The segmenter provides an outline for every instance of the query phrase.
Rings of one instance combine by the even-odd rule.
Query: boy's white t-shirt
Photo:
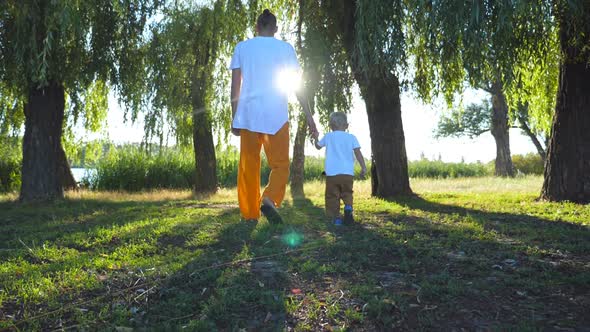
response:
[[[360,144],[355,136],[344,131],[334,131],[326,134],[318,143],[319,146],[326,147],[325,160],[325,171],[327,176],[344,175],[354,175],[354,149],[360,148]]]
[[[239,129],[245,129],[255,132],[269,134],[275,134],[288,120],[288,94],[281,87],[281,82],[277,82],[282,77],[281,73],[288,70],[299,72],[300,66],[294,48],[288,43],[272,37],[263,37],[259,36],[236,44],[236,45],[229,69],[241,69],[242,83],[238,105],[232,127]]]

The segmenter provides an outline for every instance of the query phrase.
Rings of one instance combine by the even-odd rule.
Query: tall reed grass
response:
[[[82,180],[82,185],[95,190],[114,190],[133,191],[167,189],[191,189],[194,182],[194,155],[191,149],[170,148],[156,149],[149,153],[137,146],[128,145],[116,147],[112,145],[109,149],[93,149],[102,152],[94,164],[94,168]],[[493,176],[493,161],[489,163],[448,163],[423,159],[409,162],[408,169],[410,178],[436,178],[441,179],[452,178]],[[21,153],[19,143],[2,141],[0,148],[0,192],[16,191],[20,186]],[[217,161],[217,179],[220,187],[234,187],[237,182],[239,155],[237,149],[231,147],[226,149],[216,151]],[[513,163],[520,174],[543,174],[543,163],[539,156],[533,153],[525,155],[513,155]],[[324,168],[324,158],[307,156],[305,161],[304,180],[309,181],[321,179]],[[270,168],[263,154],[261,172],[261,185],[266,185]],[[360,167],[355,164],[355,174],[360,173]]]
[[[21,184],[21,168],[22,152],[20,148],[20,142],[16,140],[8,138],[0,139],[0,192],[10,192],[18,190]]]
[[[489,169],[484,163],[466,163],[462,162],[458,163],[449,163],[441,161],[432,161],[424,159],[422,160],[409,162],[408,167],[408,171],[410,178],[448,178],[471,177],[479,177],[493,175],[493,169],[491,175]]]

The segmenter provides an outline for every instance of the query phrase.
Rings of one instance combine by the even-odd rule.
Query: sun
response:
[[[277,75],[276,83],[276,87],[283,93],[290,95],[295,92],[296,92],[300,89],[301,81],[301,76],[299,72],[295,70],[291,69],[284,69],[279,71]]]

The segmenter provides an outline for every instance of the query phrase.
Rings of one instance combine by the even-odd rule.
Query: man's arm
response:
[[[231,94],[231,99],[232,121],[232,133],[237,136],[240,134],[239,129],[233,129],[233,120],[235,116],[237,110],[239,98],[241,90],[241,84],[242,80],[241,69],[237,68],[232,70]]]
[[[307,122],[308,125],[310,130],[310,134],[315,141],[317,142],[318,137],[319,133],[315,124],[315,122],[313,119],[309,105],[309,101],[304,93],[300,92],[301,91],[296,91],[296,95],[299,102],[305,114]],[[317,149],[317,144],[316,147]]]
[[[364,158],[360,150],[360,148],[355,148],[354,151],[355,156],[357,160],[361,166],[361,175],[360,173],[361,178],[364,178],[367,172],[367,168],[366,167]]]

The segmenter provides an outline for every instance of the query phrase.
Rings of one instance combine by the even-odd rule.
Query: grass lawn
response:
[[[51,205],[15,204],[12,196],[0,196],[0,330],[111,330],[126,331],[134,329],[165,330],[335,330],[577,330],[590,327],[590,205],[536,202],[542,180],[539,176],[510,179],[491,178],[411,181],[416,197],[383,200],[370,197],[370,182],[356,182],[355,210],[357,225],[336,227],[323,219],[323,182],[306,184],[306,198],[294,200],[289,196],[281,209],[286,224],[272,227],[263,219],[256,223],[240,222],[235,190],[223,190],[212,197],[194,198],[190,192],[158,192],[137,194],[81,192],[68,194],[67,199]]]

